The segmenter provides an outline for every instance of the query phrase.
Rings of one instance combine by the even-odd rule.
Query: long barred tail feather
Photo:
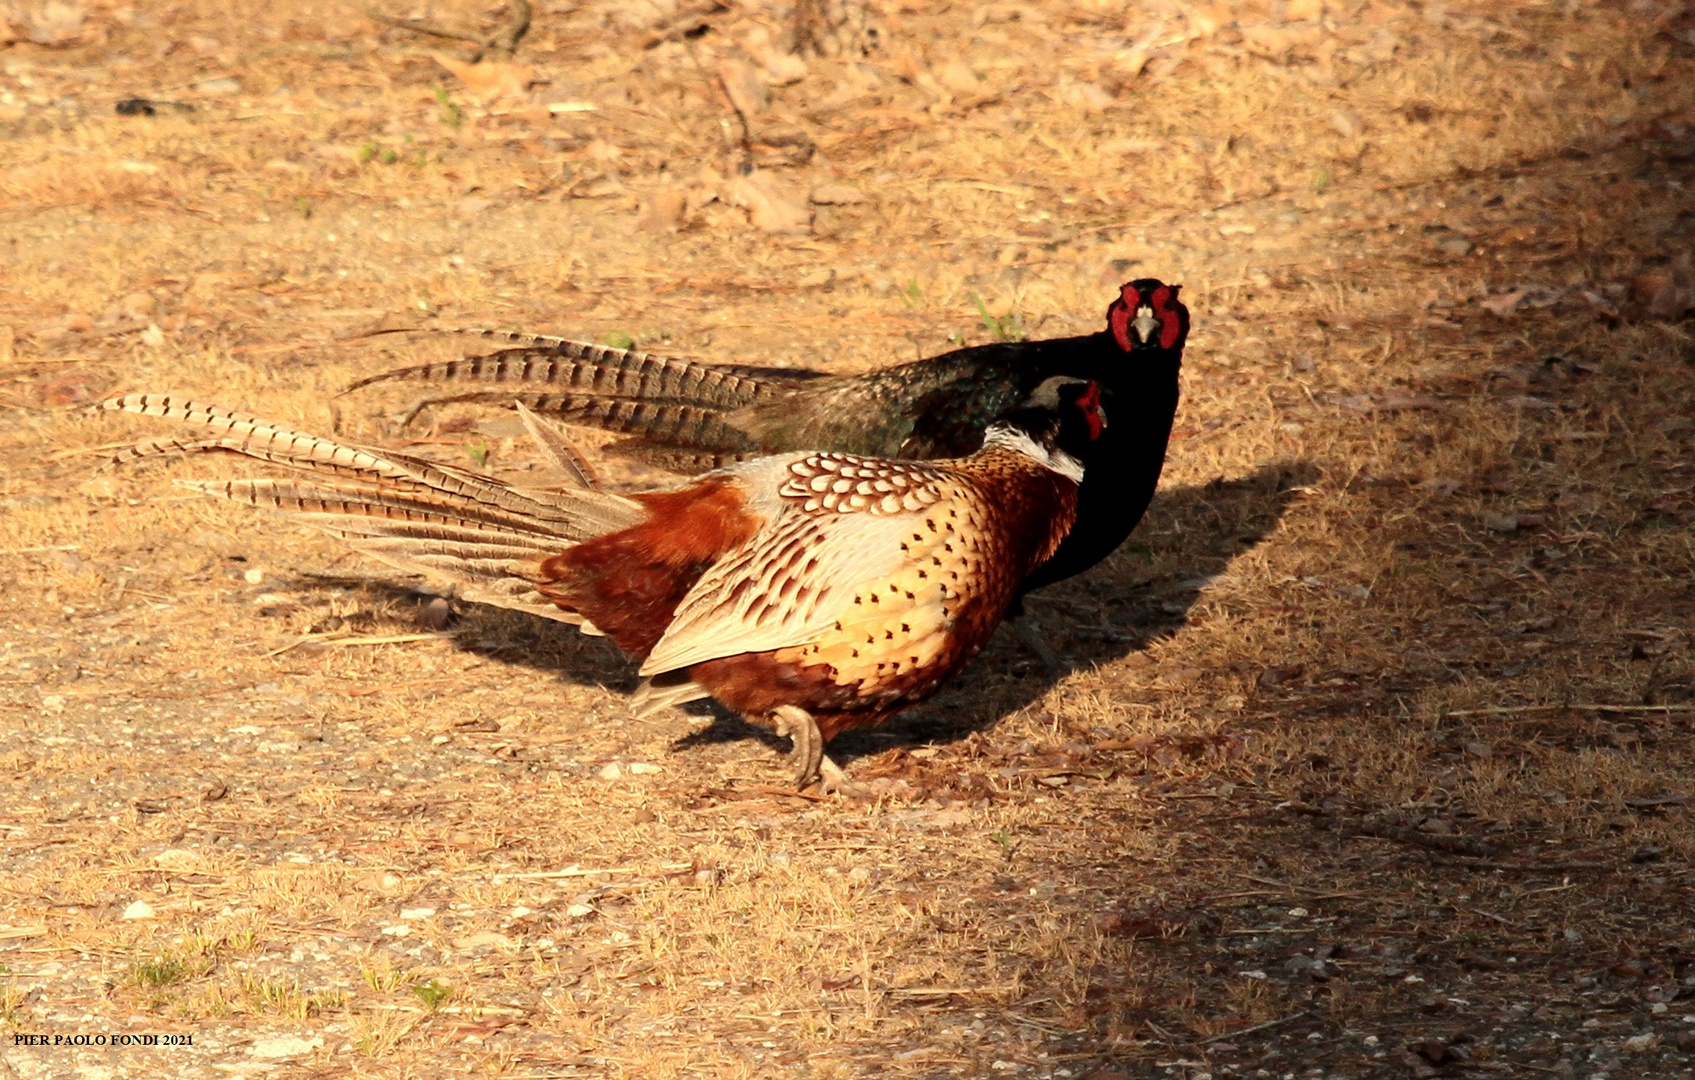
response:
[[[521,610],[565,622],[582,623],[580,616],[559,609],[534,588],[541,561],[587,539],[633,525],[645,517],[645,508],[631,499],[582,487],[549,491],[517,489],[491,477],[410,456],[336,442],[282,427],[249,415],[175,396],[147,394],[114,398],[94,408],[135,412],[209,426],[225,435],[196,441],[161,439],[121,452],[115,460],[125,461],[172,452],[230,452],[308,474],[304,480],[257,478],[217,481],[178,481],[203,493],[290,514],[366,553],[401,569],[452,580],[466,599]]]
[[[562,420],[713,454],[740,455],[757,451],[759,447],[746,433],[726,420],[724,412],[714,407],[550,392],[481,390],[429,398],[416,402],[402,420],[403,426],[410,424],[423,409],[444,404],[473,403],[508,405],[518,402],[535,412]]]
[[[384,382],[475,383],[514,384],[551,387],[581,394],[731,408],[780,394],[782,373],[707,364],[681,358],[548,336],[476,329],[458,332],[517,345],[487,355],[414,365],[386,371],[355,381],[343,390],[343,394]]]
[[[525,406],[522,402],[515,402],[514,406],[533,443],[559,474],[578,488],[599,491],[600,483],[592,467],[563,432]]]
[[[622,497],[579,488],[555,491],[523,491],[466,469],[403,454],[336,442],[271,423],[244,413],[170,394],[132,394],[100,402],[95,409],[132,412],[202,425],[228,433],[220,438],[190,442],[169,439],[158,440],[125,450],[114,458],[114,463],[172,452],[231,452],[302,471],[376,484],[389,493],[426,492],[459,500],[464,507],[506,512],[544,524],[562,539],[577,541],[625,527],[642,518],[640,505]]]

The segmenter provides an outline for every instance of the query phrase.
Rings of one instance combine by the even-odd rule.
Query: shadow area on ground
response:
[[[932,701],[872,729],[844,733],[831,745],[831,754],[846,762],[896,745],[952,741],[983,729],[1039,699],[1069,673],[1114,661],[1181,631],[1202,588],[1271,533],[1301,486],[1312,481],[1318,470],[1305,462],[1275,462],[1239,478],[1161,491],[1130,539],[1111,559],[1087,573],[1026,597],[1026,616],[1047,640],[1061,642],[1060,666],[1050,670],[1016,635],[1003,628],[979,656]],[[455,650],[551,674],[568,682],[629,694],[638,682],[632,662],[606,638],[585,635],[567,625],[479,604],[462,604],[451,621]],[[422,623],[435,593],[382,578],[315,574],[297,576],[299,588],[358,587],[404,620]],[[672,750],[682,752],[700,745],[753,739],[777,751],[787,750],[788,741],[710,701],[682,706],[685,712],[712,718],[708,726],[677,739]]]
[[[1050,669],[1006,624],[979,656],[934,699],[874,729],[845,732],[831,746],[839,762],[904,744],[951,742],[987,728],[1037,701],[1072,672],[1112,663],[1182,631],[1203,588],[1273,532],[1302,487],[1317,478],[1318,468],[1303,461],[1268,462],[1246,476],[1160,491],[1129,540],[1108,561],[1086,573],[1027,596],[1025,616],[1035,634],[1058,646],[1060,665]]]

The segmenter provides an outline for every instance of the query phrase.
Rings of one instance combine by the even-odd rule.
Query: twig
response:
[[[53,551],[75,551],[80,549],[80,545],[41,545],[43,546],[23,547],[0,550],[0,555],[13,555],[37,553]]]
[[[729,5],[718,0],[706,0],[678,13],[669,20],[651,32],[638,43],[638,47],[645,51],[679,37],[687,37],[701,25],[700,19],[730,11]]]
[[[426,20],[401,18],[389,16],[373,8],[367,10],[367,16],[382,24],[409,31],[450,40],[466,41],[485,47],[488,41],[482,36],[437,25]]]
[[[599,874],[625,874],[642,872],[646,868],[640,867],[596,868],[584,868],[574,865],[562,870],[547,872],[528,872],[496,874],[491,877],[492,883],[497,885],[510,880],[555,880],[591,876]],[[694,863],[668,863],[660,865],[657,869],[663,873],[692,868]]]
[[[490,35],[481,35],[453,29],[427,20],[392,17],[373,8],[367,10],[367,16],[384,25],[449,40],[464,41],[477,45],[470,58],[470,62],[477,63],[491,50],[508,59],[515,55],[519,42],[526,34],[531,25],[532,12],[529,0],[513,0],[511,17],[498,31]]]
[[[747,116],[731,95],[721,74],[715,78],[715,82],[737,118],[740,130],[740,147],[742,159],[740,172],[744,175],[752,171],[751,128]]]
[[[1239,876],[1249,881],[1278,888],[1297,895],[1305,893],[1304,899],[1327,899],[1336,898],[1359,899],[1372,899],[1369,895],[1354,893],[1338,892],[1322,894],[1315,894],[1308,890],[1294,884],[1248,874],[1240,874]]]
[[[269,658],[281,655],[303,645],[314,644],[330,647],[351,647],[406,643],[430,640],[453,641],[453,635],[430,633],[423,633],[359,637],[339,636],[340,631],[324,635],[308,634],[289,644],[265,653],[264,657]]]
[[[1486,857],[1500,854],[1499,849],[1487,844],[1461,836],[1425,833],[1415,829],[1369,820],[1343,827],[1343,836],[1360,835],[1390,840],[1453,854]]]
[[[1284,807],[1292,812],[1329,824],[1337,825],[1343,838],[1359,835],[1396,841],[1448,853],[1484,857],[1502,854],[1497,848],[1482,842],[1459,836],[1426,833],[1378,819],[1363,819],[1357,822],[1345,822],[1339,815],[1301,803],[1290,803]]]
[[[1621,864],[1596,861],[1582,861],[1539,863],[1517,863],[1486,859],[1474,859],[1462,858],[1441,865],[1463,866],[1477,869],[1535,873],[1556,873],[1580,870],[1617,871],[1626,868]]]
[[[1667,713],[1691,710],[1694,706],[1688,704],[1676,705],[1626,705],[1591,703],[1546,703],[1533,705],[1491,707],[1475,709],[1443,711],[1438,715],[1443,718],[1506,715],[1543,711],[1571,711],[1624,714],[1639,713]]]
[[[1201,1040],[1198,1045],[1206,1045],[1249,1034],[1255,1033],[1277,1027],[1309,1015],[1306,1011],[1301,1011],[1282,1018],[1264,1022],[1246,1028],[1224,1033]]]

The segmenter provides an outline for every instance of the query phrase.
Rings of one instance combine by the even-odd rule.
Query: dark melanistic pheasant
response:
[[[835,376],[813,371],[710,364],[553,338],[480,331],[484,336],[517,344],[489,355],[391,370],[356,382],[348,390],[394,380],[501,385],[429,399],[418,406],[456,402],[521,402],[538,412],[632,436],[614,449],[680,472],[698,472],[755,455],[809,449],[911,459],[965,456],[981,446],[986,425],[1048,378],[1062,376],[1095,381],[1114,424],[1091,454],[1090,468],[1080,490],[1077,522],[1058,551],[1022,582],[1021,593],[1067,578],[1098,564],[1122,543],[1144,512],[1157,485],[1178,400],[1178,375],[1190,318],[1176,287],[1151,278],[1126,283],[1107,313],[1107,328],[1095,334],[1039,341],[980,345],[864,374]]]

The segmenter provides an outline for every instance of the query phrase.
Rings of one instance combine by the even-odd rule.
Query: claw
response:
[[[843,769],[828,757],[824,756],[820,760],[819,773],[821,794],[850,796],[860,790]]]
[[[795,706],[783,705],[772,711],[777,734],[789,736],[793,741],[792,761],[796,768],[796,790],[803,790],[820,777],[821,762],[827,760],[823,758],[823,741],[816,723],[809,713]]]

